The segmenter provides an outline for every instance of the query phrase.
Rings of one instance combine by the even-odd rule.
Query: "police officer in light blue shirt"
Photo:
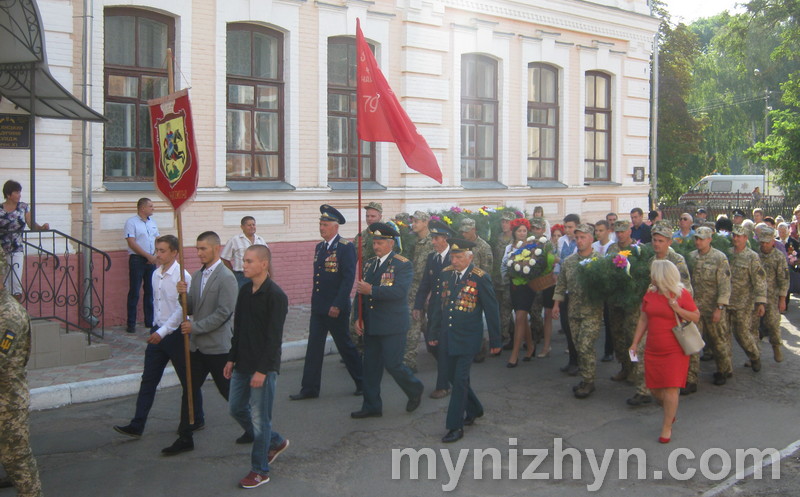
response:
[[[152,276],[157,263],[155,256],[155,240],[160,235],[155,221],[151,217],[154,211],[153,202],[148,198],[140,198],[137,204],[137,215],[130,218],[125,222],[124,235],[128,246],[129,260],[129,289],[127,301],[127,323],[126,332],[135,333],[136,321],[140,288],[144,286],[144,299],[143,303],[144,323],[147,328],[153,327],[153,299]]]

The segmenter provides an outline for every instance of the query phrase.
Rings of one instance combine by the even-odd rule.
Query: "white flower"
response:
[[[536,238],[535,235],[533,236],[529,236],[526,241],[529,242],[535,242]]]
[[[510,267],[512,267],[514,265],[514,261],[512,260],[508,260],[507,262],[507,266]]]
[[[541,243],[545,243],[547,242],[547,238],[543,236],[539,238],[539,242]]]
[[[514,266],[514,270],[518,272],[520,272],[522,268],[521,267],[519,264],[515,264]]]
[[[526,266],[522,268],[522,272],[525,274],[529,274],[531,269],[530,268],[529,266]]]
[[[542,254],[542,250],[540,248],[536,248],[538,249],[535,249],[534,254],[536,256],[540,256]]]
[[[517,241],[516,248],[521,248],[523,246],[523,242],[522,241],[519,241],[518,243]]]
[[[528,265],[531,266],[535,265],[536,263],[535,259],[529,259],[528,261]]]

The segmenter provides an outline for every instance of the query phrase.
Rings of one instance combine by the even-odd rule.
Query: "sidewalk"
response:
[[[107,343],[111,348],[111,357],[107,360],[76,365],[32,370],[28,372],[28,380],[31,391],[31,410],[48,409],[81,402],[88,402],[134,394],[138,391],[148,330],[140,326],[135,334],[127,334],[124,327],[107,328],[104,339],[93,338],[93,343]],[[290,306],[284,330],[282,361],[290,361],[304,358],[307,341],[310,304]],[[173,369],[169,365],[161,381],[160,388],[178,385],[178,380]],[[330,336],[325,353],[331,353],[334,349]]]

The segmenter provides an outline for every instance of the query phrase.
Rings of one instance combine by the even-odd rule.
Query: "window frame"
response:
[[[330,173],[332,166],[331,162],[332,158],[338,158],[355,159],[357,165],[359,157],[362,159],[366,158],[370,160],[368,176],[362,173],[362,181],[376,181],[376,162],[377,156],[376,151],[377,147],[375,142],[360,141],[364,143],[369,143],[370,152],[364,153],[358,154],[358,141],[353,149],[351,136],[348,135],[346,153],[330,152],[330,122],[332,117],[347,118],[348,130],[352,127],[357,134],[357,101],[356,70],[354,65],[352,71],[353,75],[351,87],[350,84],[350,50],[352,46],[353,64],[357,63],[356,39],[351,36],[333,36],[328,38],[326,61],[326,77],[327,87],[325,104],[326,108],[326,125],[328,141],[327,160],[327,182],[332,183],[341,183],[357,181],[358,168],[354,177],[342,176],[332,177]],[[348,82],[347,86],[332,84],[330,76],[330,54],[332,45],[344,45],[348,47]],[[352,111],[331,111],[330,100],[332,95],[347,95],[352,101],[356,101],[356,105],[351,105]],[[375,46],[371,43],[367,42],[371,50],[375,53]]]
[[[559,174],[559,140],[560,114],[559,73],[558,68],[550,64],[539,62],[532,62],[528,64],[529,89],[533,70],[548,71],[552,72],[555,88],[555,101],[551,103],[550,102],[538,101],[532,100],[533,96],[529,94],[528,96],[526,120],[527,128],[554,129],[554,153],[553,157],[542,156],[541,152],[544,148],[542,145],[542,134],[539,135],[539,147],[540,153],[539,157],[531,157],[528,152],[527,159],[528,181],[557,181]],[[541,175],[535,176],[531,175],[531,160],[545,161],[550,160],[554,161],[553,176],[548,176]],[[553,109],[555,116],[553,125],[532,123],[529,117],[531,110],[544,110],[548,112]],[[530,152],[530,139],[528,136],[528,149]]]
[[[144,67],[136,65],[131,66],[107,63],[105,53],[107,45],[104,41],[103,76],[104,111],[109,103],[133,104],[135,108],[135,142],[133,147],[106,146],[106,129],[103,138],[103,182],[119,183],[126,182],[152,182],[154,172],[149,176],[142,174],[145,164],[139,161],[140,154],[148,154],[151,159],[153,153],[152,144],[148,147],[143,147],[144,140],[140,135],[140,113],[143,108],[147,109],[147,99],[142,99],[142,77],[155,77],[167,79],[168,73],[167,68]],[[175,40],[175,18],[144,9],[129,7],[106,7],[103,13],[104,25],[109,17],[134,17],[134,64],[139,64],[139,19],[144,18],[164,24],[167,28],[167,44],[166,49],[172,49],[174,54]],[[106,158],[107,152],[131,152],[135,154],[135,170],[133,176],[113,176],[107,174]],[[112,76],[119,76],[137,79],[137,98],[112,95],[108,92],[110,87],[109,81]],[[150,111],[146,109],[148,124]],[[108,123],[106,128],[112,125]]]
[[[584,150],[584,181],[589,182],[597,182],[610,181],[611,177],[612,159],[612,133],[613,129],[612,116],[611,86],[612,78],[609,74],[598,71],[587,71],[585,75],[585,84],[588,84],[588,78],[592,77],[597,78],[602,78],[605,82],[606,91],[605,98],[607,103],[606,107],[589,106],[588,100],[585,104],[584,133],[605,133],[606,137],[606,143],[607,159],[589,159],[588,154],[589,150]],[[586,126],[586,119],[587,115],[595,116],[594,122],[597,122],[596,115],[605,115],[606,129],[597,129],[596,126]],[[606,163],[606,169],[607,173],[605,177],[599,177],[597,173],[598,164]],[[590,177],[586,175],[586,170],[589,164],[593,164],[593,169],[594,175]],[[597,86],[595,82],[595,102],[597,102]],[[587,141],[584,136],[584,144]]]
[[[460,156],[461,182],[494,182],[498,181],[499,157],[498,149],[499,141],[500,108],[499,103],[499,62],[494,58],[480,53],[467,53],[461,55],[461,62],[460,129],[461,147]],[[465,119],[465,111],[466,105],[490,105],[494,107],[494,120],[491,124],[493,128],[493,156],[464,155],[464,130],[465,126],[473,127],[476,138],[478,126],[490,124],[489,122],[481,119]],[[480,97],[476,95],[466,95],[467,84],[466,65],[471,58],[477,65],[487,63],[491,66],[494,72],[494,98]],[[493,164],[492,176],[483,178],[477,177],[467,177],[465,167],[465,161],[475,161],[477,170],[477,162],[491,160]],[[472,86],[477,89],[477,83]]]
[[[285,89],[284,68],[284,33],[268,27],[256,24],[244,22],[227,23],[226,30],[226,50],[227,52],[228,34],[232,31],[248,32],[250,36],[251,76],[228,73],[226,56],[226,83],[225,90],[226,122],[226,182],[283,182],[285,177]],[[252,76],[255,65],[254,33],[260,33],[277,39],[277,79]],[[244,111],[249,112],[251,150],[228,149],[228,133],[227,116],[229,110]],[[278,148],[277,152],[267,151],[257,151],[255,146],[256,140],[256,125],[255,116],[257,112],[277,114],[278,118]],[[228,162],[227,158],[229,154],[247,155],[251,156],[249,176],[229,176],[228,171]],[[258,108],[256,100],[259,86],[277,87],[277,109]],[[277,156],[277,168],[276,175],[272,177],[255,176],[256,162],[256,156]],[[252,86],[254,90],[254,100],[252,105],[234,103],[230,102],[230,85]]]

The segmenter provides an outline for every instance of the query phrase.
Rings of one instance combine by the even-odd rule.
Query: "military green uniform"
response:
[[[765,315],[760,319],[769,335],[769,341],[773,347],[781,345],[779,299],[787,295],[789,288],[789,276],[786,258],[781,252],[774,248],[768,255],[760,251],[758,255],[766,278],[766,304]],[[754,339],[759,341],[758,329],[756,329]]]
[[[37,497],[43,495],[36,462],[31,451],[29,440],[29,416],[28,411],[30,401],[25,369],[29,358],[31,345],[31,333],[29,316],[25,310],[7,290],[0,291],[0,461],[17,489],[19,497]],[[0,264],[0,274],[4,274],[5,264]]]
[[[584,260],[601,257],[594,249],[589,256],[583,257],[578,253],[569,256],[561,264],[561,268],[554,292],[554,301],[563,302],[567,293],[569,293],[568,310],[569,325],[578,355],[578,366],[584,383],[593,384],[595,379],[596,365],[595,343],[598,338],[603,319],[603,305],[590,302],[583,287],[579,282],[577,273],[579,264]]]
[[[712,319],[713,313],[721,306],[728,306],[731,293],[731,273],[727,257],[720,251],[712,247],[707,254],[701,254],[697,249],[689,254],[692,270],[691,276],[693,284],[695,302],[701,314],[700,321],[700,329],[713,352],[713,356],[716,362],[717,372],[727,375],[732,373],[730,341],[730,335],[727,329],[724,309],[719,322],[714,323]]]
[[[491,246],[486,241],[479,237],[475,241],[475,246],[472,250],[473,254],[473,262],[474,266],[478,267],[488,274],[492,275],[493,267],[493,260],[494,260]]]
[[[434,250],[433,248],[430,233],[425,236],[414,243],[412,265],[413,263],[413,277],[408,299],[409,305],[409,309],[413,309],[417,292],[424,274],[428,254]],[[416,363],[417,351],[420,335],[423,330],[427,329],[427,321],[424,313],[421,313],[421,317],[418,321],[412,317],[407,335],[406,348],[404,356],[404,364],[414,371],[416,371]]]
[[[755,304],[766,302],[767,295],[765,274],[757,254],[746,246],[741,252],[736,253],[734,248],[729,249],[729,262],[731,270],[731,298],[727,309],[728,323],[728,328],[751,361],[760,359],[760,353],[751,333]]]
[[[512,309],[510,297],[510,289],[508,283],[504,283],[501,273],[500,268],[505,250],[509,243],[511,243],[511,235],[504,237],[502,232],[492,248],[493,260],[491,276],[496,297],[498,301],[500,310],[500,328],[503,340],[507,342],[510,338],[509,330],[512,314]]]
[[[609,326],[611,329],[614,351],[617,361],[621,364],[623,376],[629,376],[633,371],[633,364],[630,360],[628,350],[633,340],[641,309],[640,306],[630,309],[619,307],[609,306]],[[606,257],[613,257],[625,250],[631,250],[631,245],[621,246],[619,242],[614,242],[607,250]],[[639,354],[640,358],[643,356]]]

